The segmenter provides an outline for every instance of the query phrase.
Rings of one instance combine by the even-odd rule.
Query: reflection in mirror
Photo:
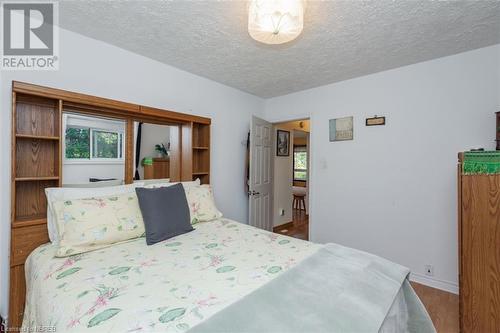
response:
[[[126,125],[125,121],[65,112],[63,116],[63,177],[63,187],[94,187],[120,185],[124,183],[125,167],[125,151]]]
[[[135,122],[134,125],[134,164],[135,168],[134,175],[134,180],[151,180],[155,179],[168,180],[172,179],[172,174],[171,170],[174,166],[175,162],[175,158],[171,148],[171,136],[177,131],[177,126],[162,125],[156,124]]]

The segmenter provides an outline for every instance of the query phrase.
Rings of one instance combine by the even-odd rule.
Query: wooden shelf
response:
[[[208,184],[210,179],[210,126],[198,123],[193,123],[192,130],[193,128],[192,139],[192,179],[200,178],[201,184]]]
[[[37,177],[25,177],[15,178],[16,183],[17,182],[36,181],[40,181],[55,180],[59,180],[59,177],[55,176],[39,176]]]
[[[193,174],[192,176],[192,180],[194,181],[199,178],[202,185],[203,184],[209,184],[209,177],[210,177],[209,173],[205,173],[207,174]]]
[[[31,139],[44,140],[48,140],[59,141],[60,139],[59,137],[55,136],[45,136],[39,135],[21,134],[16,134],[16,138],[21,139]]]
[[[192,140],[193,144],[193,147],[207,147],[209,146],[210,138],[210,126],[202,124],[197,123],[193,123],[193,136]]]
[[[18,218],[12,223],[12,227],[15,228],[23,227],[27,226],[42,225],[47,223],[47,219],[42,215],[37,216],[27,217]]]
[[[62,186],[62,160],[64,156],[62,118],[64,108],[80,113],[121,119],[127,122],[127,135],[123,143],[125,147],[125,178],[127,183],[131,183],[133,176],[133,137],[134,121],[150,121],[154,123],[174,125],[170,136],[178,141],[173,143],[175,157],[169,162],[175,165],[171,169],[177,181],[188,181],[193,178],[192,171],[204,171],[196,173],[194,177],[199,178],[202,184],[210,184],[210,119],[163,110],[55,89],[17,82],[13,82],[12,101],[12,122],[11,171],[12,177],[11,222],[9,317],[9,326],[20,327],[23,320],[26,290],[24,264],[27,257],[36,247],[49,241],[47,230],[47,201],[45,189]]]
[[[46,179],[45,177],[55,177],[59,176],[59,151],[60,141],[52,140],[28,139],[24,139],[16,141],[15,162],[15,178],[20,179],[29,178],[26,180],[38,180],[40,179],[29,179],[33,177],[44,177],[44,180],[53,180],[51,179]]]

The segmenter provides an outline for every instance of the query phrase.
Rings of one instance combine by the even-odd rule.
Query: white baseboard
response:
[[[457,283],[455,283],[438,279],[420,274],[416,273],[410,273],[410,281],[413,281],[417,283],[445,291],[455,294],[459,295],[459,288]]]

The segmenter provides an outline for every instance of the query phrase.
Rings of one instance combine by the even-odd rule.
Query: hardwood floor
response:
[[[458,295],[450,293],[413,282],[410,283],[426,308],[431,318],[438,333],[454,333],[459,332],[459,299]]]
[[[292,222],[279,226],[274,228],[274,232],[301,239],[305,240],[309,240],[309,232],[308,215],[306,215],[304,210],[293,209],[292,216],[293,219]]]
[[[458,308],[459,300],[457,295],[426,286],[411,281],[412,286],[426,308],[431,318],[438,333],[459,333],[459,310]],[[274,228],[274,232],[305,240],[309,240],[308,229],[308,217],[304,211],[294,210],[292,215],[293,219],[290,223]]]

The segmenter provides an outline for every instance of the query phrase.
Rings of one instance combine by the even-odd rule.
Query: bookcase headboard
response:
[[[13,81],[12,88],[11,204],[10,289],[8,327],[15,329],[21,327],[24,310],[26,291],[24,265],[27,257],[35,248],[49,241],[47,230],[47,203],[44,191],[47,187],[62,187],[62,158],[63,150],[62,115],[66,108],[85,114],[114,117],[126,121],[125,158],[125,183],[132,183],[134,170],[134,121],[145,121],[161,124],[173,125],[174,133],[171,145],[171,153],[176,162],[171,164],[170,175],[171,181],[187,181],[199,178],[204,185],[210,183],[210,118],[186,114],[129,103],[21,82]]]

